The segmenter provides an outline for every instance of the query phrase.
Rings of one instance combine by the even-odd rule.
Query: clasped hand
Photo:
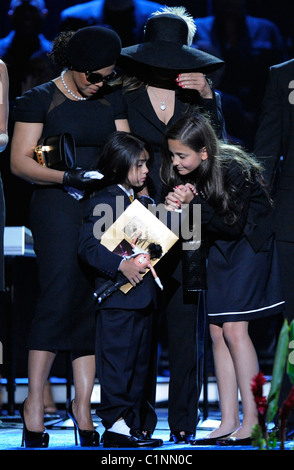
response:
[[[187,183],[184,185],[179,185],[174,188],[172,192],[169,192],[165,199],[165,208],[170,211],[179,210],[182,204],[189,204],[193,200],[194,196],[198,194],[195,187],[191,183]]]

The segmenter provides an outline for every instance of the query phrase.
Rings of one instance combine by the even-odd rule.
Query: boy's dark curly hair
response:
[[[48,54],[48,56],[54,63],[62,68],[69,68],[70,66],[69,62],[65,54],[65,49],[68,42],[75,32],[73,31],[64,31],[59,34],[53,41],[52,51]]]

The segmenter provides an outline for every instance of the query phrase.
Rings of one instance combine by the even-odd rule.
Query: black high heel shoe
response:
[[[73,410],[72,405],[73,401],[72,401],[69,406],[67,413],[68,417],[72,420],[74,425],[75,441],[75,445],[79,445],[78,444],[77,432],[79,434],[80,442],[81,447],[98,447],[99,445],[100,436],[98,432],[95,430],[83,430],[79,429],[77,422],[73,413]]]
[[[47,448],[49,443],[49,436],[47,432],[37,432],[29,431],[26,426],[24,416],[24,408],[25,400],[20,407],[19,410],[19,414],[20,414],[23,425],[22,442],[21,444],[22,448],[25,444],[25,447],[30,448]]]

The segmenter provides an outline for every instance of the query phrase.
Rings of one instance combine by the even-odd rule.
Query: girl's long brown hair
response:
[[[240,199],[238,196],[238,188],[234,181],[230,181],[229,184],[224,185],[224,170],[234,162],[239,165],[245,179],[248,183],[256,178],[265,188],[265,185],[261,174],[262,168],[260,164],[243,150],[237,146],[224,143],[218,139],[212,127],[207,118],[200,114],[182,117],[173,125],[168,129],[165,138],[161,171],[161,178],[163,182],[170,190],[177,185],[189,182],[195,185],[200,195],[221,213],[224,215],[228,223],[234,223],[240,210]],[[184,177],[179,174],[174,168],[172,164],[168,144],[169,139],[179,141],[193,150],[199,152],[205,147],[208,157],[207,159],[202,161],[200,165],[195,171]],[[234,211],[238,204],[238,210]]]

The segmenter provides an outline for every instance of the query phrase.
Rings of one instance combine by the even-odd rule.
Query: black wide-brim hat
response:
[[[132,62],[137,62],[145,65],[164,69],[182,71],[186,70],[207,73],[215,71],[225,63],[222,60],[214,56],[187,45],[188,27],[186,21],[174,14],[160,14],[152,17],[147,21],[145,31],[145,39],[143,43],[128,47],[123,48],[117,63],[123,68]]]

